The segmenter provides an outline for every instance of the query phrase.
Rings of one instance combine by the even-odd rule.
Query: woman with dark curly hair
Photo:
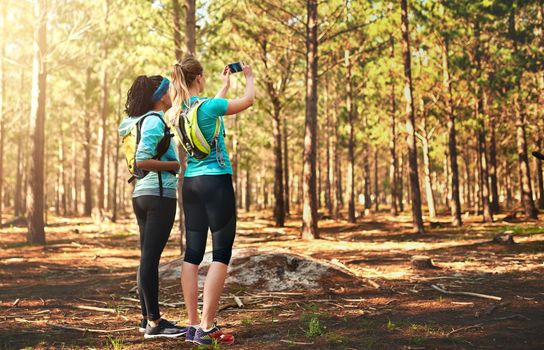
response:
[[[173,142],[166,141],[167,148],[160,157],[157,149],[169,136],[169,130],[163,118],[165,113],[172,105],[169,93],[169,80],[161,76],[138,76],[128,92],[125,109],[127,116],[119,125],[119,134],[123,138],[131,133],[136,126],[141,133],[136,148],[135,167],[140,172],[132,195],[134,210],[139,227],[141,255],[137,278],[142,316],[140,331],[145,333],[144,338],[168,337],[172,338],[185,335],[186,329],[175,325],[161,318],[158,301],[159,285],[158,268],[161,255],[170,235],[176,212],[176,194],[177,180],[176,173],[179,169],[179,161]]]

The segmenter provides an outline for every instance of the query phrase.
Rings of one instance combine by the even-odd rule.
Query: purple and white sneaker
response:
[[[197,326],[188,326],[187,329],[185,341],[188,342],[194,342],[194,338],[197,328]]]

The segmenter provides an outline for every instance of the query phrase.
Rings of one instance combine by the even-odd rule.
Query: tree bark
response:
[[[85,191],[84,216],[91,216],[93,203],[92,202],[92,192],[91,169],[91,139],[92,137],[90,121],[91,121],[90,114],[90,106],[87,106],[85,113],[85,121],[83,121],[85,135],[84,136],[85,140],[84,145],[84,177],[83,184]],[[85,97],[86,101],[90,101],[92,92],[91,81],[91,68],[87,68],[86,77],[86,86]]]
[[[489,175],[491,186],[491,209],[494,215],[500,212],[499,195],[498,188],[497,169],[496,132],[496,119],[493,115],[490,118],[490,149],[489,153],[490,157],[489,168]]]
[[[23,146],[22,142],[23,138],[23,134],[20,134],[17,141],[17,162],[16,177],[15,198],[14,213],[15,217],[19,217],[22,213],[23,209],[22,208],[22,174],[24,170],[23,167]]]
[[[375,212],[379,212],[379,198],[378,177],[378,150],[376,149],[374,153],[374,208]]]
[[[326,119],[325,134],[326,143],[325,147],[326,155],[325,165],[326,169],[325,196],[325,202],[327,209],[328,216],[331,217],[333,216],[332,189],[332,181],[333,169],[331,166],[332,162],[331,151],[331,135],[332,129],[330,112],[329,103],[329,81],[327,80],[325,87],[324,103],[325,115]]]
[[[541,121],[544,120],[544,68],[542,68],[538,77],[538,99],[537,110],[538,116]],[[538,186],[540,195],[538,199],[538,205],[539,209],[544,209],[544,181],[542,178],[542,161],[538,159]],[[540,19],[540,52],[544,52],[544,1],[541,0],[540,3],[539,20]],[[542,130],[539,130],[539,149],[541,150],[544,143],[544,139],[542,136]]]
[[[317,211],[316,184],[316,159],[317,115],[317,87],[318,49],[317,26],[318,7],[317,0],[307,0],[306,48],[306,106],[304,148],[303,167],[303,222],[301,236],[304,239],[310,239],[319,238]]]
[[[451,202],[450,202],[452,222],[452,226],[461,226],[462,224],[459,188],[459,174],[457,156],[455,118],[451,80],[449,72],[449,45],[448,38],[444,36],[443,43],[442,57],[443,77],[443,88],[446,96],[445,101],[448,118],[447,129],[448,127],[448,148],[451,176]]]
[[[364,145],[363,167],[364,185],[363,191],[364,195],[364,201],[365,215],[367,214],[372,206],[371,189],[371,180],[370,159],[372,156],[370,149],[370,145],[365,142]]]
[[[413,230],[417,233],[424,233],[423,222],[421,208],[421,201],[417,163],[417,152],[415,134],[415,121],[413,101],[412,79],[411,70],[411,62],[409,38],[409,33],[408,10],[407,0],[401,0],[401,20],[402,40],[405,82],[405,91],[407,124],[406,126],[408,134],[407,142],[408,146],[410,174],[410,187],[412,206],[412,212]]]
[[[426,195],[427,202],[429,213],[430,218],[435,218],[436,216],[435,200],[434,195],[431,174],[430,144],[430,138],[433,132],[428,132],[427,121],[427,117],[424,104],[423,99],[420,99],[420,104],[421,116],[423,121],[423,125],[422,129],[423,135],[420,136],[420,140],[422,143],[423,152],[424,170],[424,180]]]
[[[4,104],[6,92],[6,83],[4,59],[6,55],[7,21],[7,4],[2,5],[2,27],[0,41],[0,226],[3,221],[3,213],[4,191],[3,193],[4,185],[4,138],[5,140],[4,121],[5,117]]]
[[[247,213],[250,209],[251,203],[251,188],[250,171],[248,170],[246,170],[246,179],[245,183],[246,187],[245,192],[245,209]]]
[[[354,169],[355,165],[354,144],[354,120],[355,111],[353,97],[353,84],[351,68],[352,68],[349,50],[345,50],[345,60],[347,76],[346,75],[347,83],[347,88],[346,103],[348,123],[347,122],[348,132],[348,156],[347,179],[348,213],[348,220],[351,224],[356,222],[355,209],[355,182]]]
[[[181,27],[180,16],[181,10],[179,0],[172,0],[173,12],[173,23],[174,21],[173,29],[174,43],[175,55],[176,61],[181,62],[182,58],[182,48]]]
[[[113,194],[112,203],[112,222],[117,222],[118,214],[118,178],[119,164],[120,142],[120,137],[118,131],[116,134],[116,144],[114,166]],[[122,92],[121,85],[122,87],[121,80],[118,83],[118,92],[117,121],[117,125],[119,125],[121,121],[122,115],[121,109],[122,103]]]
[[[341,203],[341,180],[339,175],[340,171],[340,161],[338,153],[338,126],[337,128],[338,118],[337,109],[333,108],[331,112],[332,114],[332,123],[330,151],[331,155],[331,162],[329,166],[331,175],[331,190],[332,210],[332,214],[335,219],[339,219],[339,210]]]
[[[65,156],[65,151],[64,132],[62,128],[62,122],[59,126],[59,133],[60,137],[59,148],[59,183],[60,207],[60,213],[65,216],[67,215],[67,203],[66,190],[67,186],[66,179]]]
[[[400,211],[400,212],[404,212],[404,156],[402,153],[399,159],[399,163],[397,177],[398,193],[397,191],[398,197],[398,207]]]
[[[542,173],[542,160],[538,159],[536,159],[536,164],[537,182],[539,191],[539,195],[538,202],[539,209],[544,209],[544,181]],[[543,142],[542,143],[543,139],[541,135],[540,137],[539,135],[538,144],[539,149],[541,149]]]
[[[395,85],[394,73],[391,67],[389,71],[390,85],[390,140],[389,144],[390,160],[390,167],[389,172],[391,196],[391,206],[390,211],[394,216],[398,215],[398,209],[397,205],[398,197],[397,193],[398,191],[398,186],[397,182],[398,178],[398,161],[396,145],[397,145],[396,118],[396,108]],[[394,61],[394,37],[392,34],[390,38],[391,47],[390,60]]]
[[[483,87],[478,84],[477,87],[477,108],[476,119],[478,122],[478,163],[480,176],[479,181],[482,196],[483,216],[484,222],[493,222],[493,218],[489,196],[490,195],[488,169],[487,152],[485,133],[485,125],[484,118],[485,112],[484,108],[485,98]],[[480,39],[480,26],[479,21],[476,21],[475,31],[476,41],[476,51],[475,55],[478,73],[481,77],[482,71],[481,59],[482,53]]]
[[[282,126],[283,128],[283,152],[284,158],[283,156],[284,163],[283,167],[284,185],[284,207],[286,216],[289,216],[290,212],[290,203],[291,197],[289,181],[290,180],[289,173],[288,147],[288,143],[287,126],[288,119],[284,113]]]
[[[191,55],[196,56],[196,0],[185,0],[185,28],[186,50],[187,54]]]
[[[281,109],[279,100],[274,98],[273,103],[273,121],[272,119],[273,127],[272,134],[273,138],[274,166],[274,198],[275,196],[274,215],[275,223],[276,227],[283,227],[285,220],[284,196],[282,163],[282,143],[280,119],[280,113]]]
[[[33,60],[32,93],[30,123],[29,127],[31,136],[30,141],[30,163],[28,168],[30,189],[27,200],[27,211],[28,223],[27,242],[30,244],[45,244],[44,217],[44,138],[47,69],[43,55],[47,52],[46,40],[47,0],[36,0],[34,4],[35,25],[34,30]]]

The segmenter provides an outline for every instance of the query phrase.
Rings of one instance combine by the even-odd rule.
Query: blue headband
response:
[[[155,91],[152,96],[152,102],[156,102],[160,100],[165,94],[167,91],[169,87],[170,81],[166,78],[164,76],[159,86]]]

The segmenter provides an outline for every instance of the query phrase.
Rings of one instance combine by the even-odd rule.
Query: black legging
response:
[[[159,286],[158,266],[159,266],[160,257],[167,242],[174,222],[177,203],[177,199],[150,195],[133,198],[133,205],[140,231],[140,240],[141,254],[140,265],[138,271],[138,287],[142,313],[143,317],[153,321],[160,318],[160,314],[158,302]]]
[[[213,243],[213,261],[229,264],[231,257],[236,228],[236,214],[235,197],[230,173],[222,175],[207,175],[184,178],[183,189],[182,193],[186,227],[186,247],[184,261],[197,265],[201,263],[205,252],[208,229],[211,228]]]

